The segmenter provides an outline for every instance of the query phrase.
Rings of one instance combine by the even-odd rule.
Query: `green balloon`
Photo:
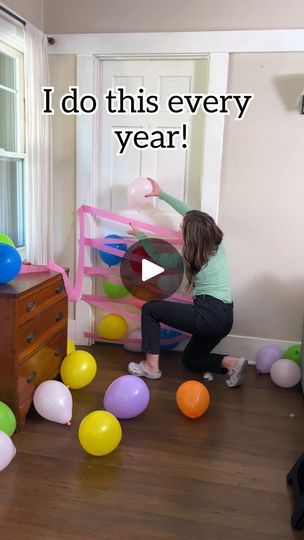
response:
[[[122,298],[128,295],[128,291],[127,290],[122,283],[115,283],[108,280],[104,280],[103,285],[105,294],[110,297],[113,298]]]
[[[13,247],[15,247],[15,245],[13,241],[6,235],[2,233],[0,233],[0,243],[3,243],[11,245]]]
[[[297,345],[290,346],[285,352],[283,356],[283,358],[291,360],[295,362],[299,365],[301,364],[301,345],[299,344],[295,344]]]
[[[14,414],[12,410],[4,403],[0,401],[0,431],[4,432],[10,437],[12,436],[16,429],[16,419]]]

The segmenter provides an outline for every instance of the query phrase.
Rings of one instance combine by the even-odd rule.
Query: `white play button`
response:
[[[142,259],[142,281],[144,282],[164,272],[166,270],[165,269],[156,264],[155,264],[150,261],[146,259]]]

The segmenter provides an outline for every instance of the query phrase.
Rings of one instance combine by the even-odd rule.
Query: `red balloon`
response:
[[[132,251],[132,255],[135,255],[142,258],[149,258],[149,256],[145,250],[142,246],[138,246],[140,247],[134,249],[134,251]],[[130,263],[131,267],[134,272],[139,273],[141,274],[142,270],[142,262],[140,261],[135,261],[131,260]]]

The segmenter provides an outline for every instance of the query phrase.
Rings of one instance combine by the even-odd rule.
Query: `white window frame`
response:
[[[25,182],[25,160],[26,156],[25,149],[25,99],[24,76],[24,56],[22,51],[16,49],[13,45],[0,41],[0,52],[5,54],[15,59],[17,68],[16,73],[17,80],[16,81],[16,92],[18,96],[18,108],[16,132],[17,134],[17,147],[15,152],[7,151],[4,149],[0,148],[0,158],[11,158],[17,160],[17,168],[22,164],[23,174],[22,178],[23,182],[23,189],[24,197],[23,202],[24,214],[26,209],[25,198],[26,189]],[[25,245],[17,248],[23,260],[25,257],[26,249]],[[8,90],[8,88],[0,84],[0,88]],[[25,222],[25,214],[23,217]]]

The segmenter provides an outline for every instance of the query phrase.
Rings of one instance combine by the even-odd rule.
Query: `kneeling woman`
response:
[[[224,248],[222,242],[223,234],[210,215],[199,211],[190,209],[182,202],[163,192],[157,182],[149,178],[153,186],[152,193],[148,196],[156,196],[165,201],[184,217],[181,225],[184,243],[182,253],[189,290],[193,290],[193,304],[189,304],[166,301],[150,301],[144,304],[142,311],[142,344],[143,350],[146,354],[146,360],[139,363],[131,362],[128,367],[129,373],[135,375],[152,379],[157,379],[162,376],[159,366],[160,336],[160,323],[193,334],[183,354],[183,363],[190,371],[209,372],[227,374],[226,384],[230,387],[236,387],[241,385],[245,367],[247,363],[245,359],[210,353],[214,348],[231,330],[233,323],[233,306],[229,284],[229,278]],[[164,254],[157,254],[145,235],[137,229],[133,227],[128,233],[138,238],[144,245],[145,249],[152,257],[155,262],[161,264],[161,258]]]

